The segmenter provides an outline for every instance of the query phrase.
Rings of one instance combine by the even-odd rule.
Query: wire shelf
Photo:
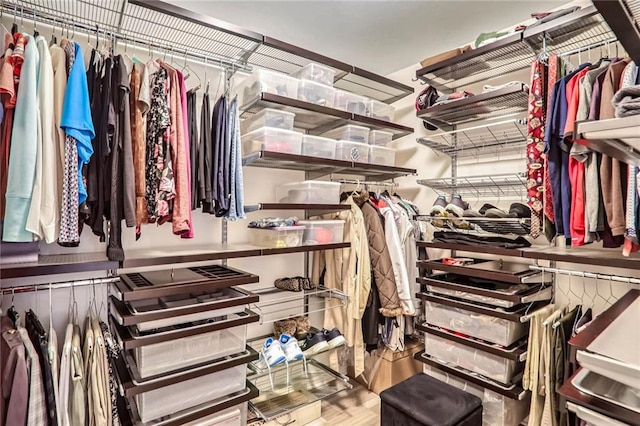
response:
[[[16,16],[16,21],[29,23],[33,21],[45,23],[59,30],[63,27],[75,36],[77,31],[92,35],[98,33],[101,38],[121,41],[166,52],[170,56],[188,56],[202,61],[207,60],[209,65],[218,65],[234,72],[238,70],[250,71],[256,68],[264,68],[290,74],[311,62],[317,62],[336,70],[335,86],[374,99],[390,103],[414,93],[412,87],[360,69],[354,66],[207,16],[195,13],[172,4],[154,0],[102,0],[98,1],[78,0],[7,0],[0,6],[5,14]]]
[[[418,180],[418,183],[428,187],[440,194],[457,194],[480,198],[489,198],[522,197],[525,195],[526,183],[526,176],[522,173],[520,174],[507,174],[480,176],[458,177]]]
[[[283,295],[280,297],[261,301],[252,305],[252,309],[260,313],[260,324],[266,324],[281,320],[293,318],[304,314],[305,315],[345,307],[348,301],[348,296],[344,293],[335,289],[331,289],[319,287],[314,290],[303,291],[299,292],[292,292],[275,288],[269,288],[264,290],[260,290],[253,292],[259,295],[274,294]],[[324,299],[331,299],[336,299],[341,302],[329,306],[325,304]],[[306,304],[307,308],[304,313],[300,311],[302,308],[302,303]],[[311,297],[318,300],[310,301]],[[296,307],[297,302],[301,303]]]
[[[417,138],[417,143],[449,156],[458,158],[479,157],[485,155],[501,155],[507,152],[521,151],[526,146],[527,134],[527,126],[525,120],[521,119],[510,120],[490,123],[485,125],[447,132],[438,133],[428,137]]]
[[[613,39],[616,37],[595,7],[590,6],[543,24],[531,27],[492,43],[418,70],[416,76],[441,91],[448,91],[482,81],[487,81],[510,73],[528,68],[533,58],[543,50],[543,36],[547,36],[547,51],[561,54]]]
[[[423,215],[418,215],[415,219],[419,221],[426,221],[430,222],[437,228],[445,230],[453,230],[458,231],[470,229],[472,230],[477,229],[487,232],[504,235],[508,234],[521,235],[528,235],[531,229],[530,218],[496,218],[474,217],[465,217],[461,218]]]
[[[454,126],[475,121],[503,117],[526,112],[527,108],[528,90],[525,84],[518,83],[496,90],[443,104],[430,107],[418,111],[417,116],[425,121],[430,123],[444,131],[452,131]]]

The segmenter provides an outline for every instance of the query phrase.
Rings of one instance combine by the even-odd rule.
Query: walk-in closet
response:
[[[278,425],[485,426],[640,426],[640,0],[513,1],[484,0],[374,1],[3,0],[0,9],[0,426],[274,426]]]

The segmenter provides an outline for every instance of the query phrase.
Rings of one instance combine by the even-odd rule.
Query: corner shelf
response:
[[[459,159],[472,157],[477,158],[485,155],[498,156],[508,153],[521,151],[526,147],[527,135],[527,128],[526,121],[522,119],[513,119],[447,132],[443,132],[428,136],[417,138],[418,143],[445,155]]]
[[[245,118],[254,114],[265,108],[272,108],[295,113],[295,127],[306,130],[309,134],[318,135],[343,125],[350,124],[362,125],[374,130],[381,130],[393,133],[393,140],[408,135],[414,132],[413,128],[394,123],[341,110],[274,94],[262,92],[257,98],[247,105],[242,106],[241,118]]]
[[[291,170],[306,171],[310,173],[310,179],[332,174],[343,174],[367,176],[376,180],[385,180],[410,175],[415,175],[417,170],[399,167],[365,163],[359,163],[341,160],[329,159],[277,152],[265,151],[257,151],[243,158],[243,165],[248,166]]]
[[[459,194],[464,196],[480,198],[485,197],[492,197],[496,198],[507,197],[519,197],[525,195],[526,183],[526,177],[522,174],[502,174],[498,175],[476,176],[431,179],[424,179],[416,181],[420,184],[428,187],[440,194]]]
[[[475,121],[502,117],[526,112],[527,106],[528,92],[524,84],[518,83],[510,86],[462,99],[439,105],[434,106],[417,111],[417,117],[445,131],[453,130],[453,126]]]
[[[487,81],[510,73],[528,68],[533,58],[542,51],[543,35],[547,37],[547,51],[561,54],[594,44],[614,40],[615,36],[596,8],[590,6],[540,25],[534,26],[486,45],[461,54],[457,56],[417,70],[415,76],[441,91],[451,91],[456,88],[465,87],[474,83]],[[605,0],[599,3],[609,3]]]
[[[640,133],[638,129],[640,128],[640,116],[636,115],[622,118],[617,118],[594,121],[586,121],[576,122],[575,127],[575,133],[578,139],[591,149],[631,165],[640,166]]]
[[[0,264],[0,280],[8,279],[68,273],[115,270],[119,267],[118,262],[108,260],[103,252],[98,253],[81,253],[49,255],[39,255],[37,262],[4,264]]]

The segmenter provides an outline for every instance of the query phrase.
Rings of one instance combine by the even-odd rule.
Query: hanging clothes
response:
[[[549,172],[549,161],[545,155],[544,170],[544,182],[543,203],[544,217],[543,231],[548,241],[552,241],[556,234],[553,204],[553,195],[551,185],[551,180]],[[546,95],[544,103],[545,108],[544,112],[545,122],[545,138],[546,138],[546,130],[548,125],[548,121],[552,112],[553,90],[558,77],[558,58],[556,54],[551,54],[548,61],[546,88]],[[546,139],[545,140],[545,148],[544,152],[546,153]]]
[[[237,96],[231,102],[228,113],[229,113],[228,125],[230,144],[230,180],[229,210],[226,216],[227,219],[232,220],[242,219],[246,218],[244,208],[244,204],[242,156],[242,152],[240,130],[240,117]]]
[[[25,348],[27,359],[27,366],[29,373],[29,391],[28,404],[27,425],[32,426],[48,426],[47,415],[47,410],[45,393],[43,381],[43,376],[37,351],[30,339],[27,331],[24,327],[18,326],[17,328]]]
[[[546,65],[537,60],[532,63],[531,68],[530,88],[529,95],[527,128],[528,132],[527,141],[527,203],[531,210],[531,224],[530,235],[536,239],[540,234],[542,227],[544,180],[544,171],[545,163],[543,155],[544,147],[544,130],[545,116],[544,105],[546,82]]]
[[[2,381],[0,388],[0,425],[26,425],[27,421],[29,397],[29,372],[27,366],[27,358],[25,346],[11,319],[6,316],[0,316],[0,377]]]
[[[71,381],[69,407],[71,425],[76,426],[81,426],[86,425],[87,419],[87,412],[89,408],[87,404],[86,384],[88,379],[85,373],[84,361],[80,328],[76,323],[73,327],[73,333],[71,347],[71,367],[70,369]],[[85,336],[86,340],[90,336]]]
[[[21,34],[17,39],[13,54],[14,58],[21,56],[24,48],[24,60],[19,71],[20,84],[18,85],[11,137],[6,194],[5,216],[2,241],[11,242],[29,242],[33,240],[33,234],[26,229],[27,217],[32,198],[32,192],[35,178],[38,132],[37,87],[36,83],[39,54],[34,40],[29,34]]]
[[[198,157],[198,193],[199,205],[202,205],[202,212],[209,213],[212,211],[212,190],[213,176],[212,167],[213,163],[212,124],[213,117],[211,116],[209,93],[204,93],[201,109],[200,122],[201,127],[199,140]]]
[[[214,104],[211,130],[212,134],[211,140],[213,145],[212,156],[212,168],[211,172],[213,177],[211,188],[212,207],[210,213],[214,214],[218,217],[224,216],[228,210],[228,200],[225,194],[226,183],[224,178],[228,178],[227,168],[229,163],[229,158],[227,146],[228,140],[228,112],[227,100],[224,95]]]
[[[0,220],[4,220],[5,214],[6,193],[7,185],[9,160],[10,146],[12,131],[17,89],[14,74],[15,69],[14,65],[15,61],[13,54],[13,39],[11,38],[9,45],[4,53],[4,59],[0,71],[0,99],[4,109],[0,137]],[[21,66],[23,57],[21,58],[20,65]]]
[[[55,134],[54,132],[56,159],[57,163],[55,180],[56,184],[56,214],[55,233],[57,239],[59,237],[60,227],[61,207],[64,182],[65,158],[65,136],[64,132],[60,126],[64,102],[64,96],[67,84],[66,61],[64,50],[56,44],[49,47],[53,72],[53,104],[54,122]]]
[[[120,426],[121,424],[120,417],[117,406],[117,402],[119,391],[118,384],[114,373],[112,364],[120,355],[120,350],[117,344],[113,338],[107,326],[104,322],[100,321],[99,324],[104,338],[107,360],[107,372],[109,379],[109,392],[111,412],[111,420],[110,424],[113,426]]]
[[[196,115],[196,93],[193,91],[187,91],[187,117],[189,141],[191,187],[191,210],[195,210],[198,206],[199,202],[198,176],[199,166],[199,136]]]
[[[60,364],[60,370],[58,384],[58,400],[59,416],[60,420],[59,424],[63,426],[70,426],[71,423],[69,411],[70,403],[71,375],[71,368],[72,356],[71,352],[72,348],[73,324],[69,323],[66,328],[64,341],[63,343]]]
[[[148,215],[145,196],[146,184],[146,135],[145,116],[148,110],[149,106],[145,101],[143,91],[144,77],[146,73],[145,65],[141,63],[135,63],[132,72],[130,82],[131,91],[130,98],[131,128],[135,190],[135,209],[136,239],[140,238],[142,225],[148,223]]]

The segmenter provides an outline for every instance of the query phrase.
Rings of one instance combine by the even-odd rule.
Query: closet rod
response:
[[[32,285],[8,287],[0,289],[0,294],[4,295],[9,294],[32,292],[43,290],[48,290],[50,287],[52,290],[70,288],[94,285],[100,285],[114,283],[119,281],[119,277],[114,277],[112,278],[101,278],[73,281],[53,283],[47,283]]]
[[[613,281],[626,283],[631,284],[640,284],[640,278],[618,276],[614,275],[608,275],[596,273],[585,272],[562,269],[556,268],[552,268],[542,267],[534,265],[530,265],[530,269],[538,271],[552,273],[556,274],[565,275],[608,281]]]
[[[585,52],[585,53],[592,49],[595,49],[607,45],[614,44],[618,42],[617,38],[613,38],[613,39],[601,41],[595,43],[591,45],[585,46],[569,51],[558,54],[558,57],[564,57],[573,55]]]
[[[368,181],[364,181],[352,179],[331,179],[332,182],[336,182],[344,184],[351,184],[369,186],[380,186],[397,187],[399,184],[395,182],[390,182]]]
[[[165,44],[158,43],[157,41],[143,40],[137,37],[133,38],[112,30],[100,27],[97,22],[93,25],[85,24],[81,22],[74,21],[72,16],[65,19],[53,17],[36,10],[26,8],[22,8],[17,11],[3,3],[0,9],[5,16],[10,16],[17,20],[27,20],[27,22],[35,22],[46,25],[54,32],[56,27],[62,29],[66,28],[70,30],[73,36],[76,29],[80,29],[86,35],[102,38],[113,39],[142,47],[146,49],[152,49],[159,53],[168,53],[175,58],[187,56],[193,60],[207,65],[214,66],[218,65],[233,72],[238,71],[245,71],[250,72],[251,68],[240,63],[234,62],[214,56],[208,56],[191,52],[186,49],[182,50],[178,50],[173,46],[169,40],[162,40]]]

